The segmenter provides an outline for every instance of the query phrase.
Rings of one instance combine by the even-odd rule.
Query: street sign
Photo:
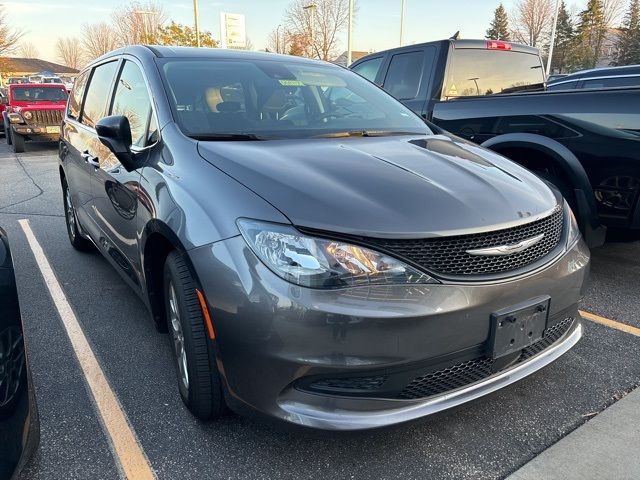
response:
[[[221,48],[246,48],[246,40],[245,15],[223,12],[220,13],[221,27]]]

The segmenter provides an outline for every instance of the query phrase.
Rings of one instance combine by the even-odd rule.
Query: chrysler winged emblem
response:
[[[476,249],[467,250],[466,253],[476,256],[503,256],[515,254],[523,251],[540,242],[546,234],[542,233],[535,236],[510,245],[505,245]]]

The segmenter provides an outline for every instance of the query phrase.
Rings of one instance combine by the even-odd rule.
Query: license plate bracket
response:
[[[550,296],[544,296],[516,305],[498,311],[491,314],[491,332],[489,346],[490,351],[494,359],[502,357],[521,350],[541,339],[546,328],[549,312]]]

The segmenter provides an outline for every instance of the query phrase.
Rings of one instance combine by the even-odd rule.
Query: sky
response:
[[[4,5],[10,23],[26,31],[25,40],[35,44],[40,58],[56,62],[55,45],[58,36],[78,36],[83,23],[109,20],[112,11],[123,5],[124,0],[0,0],[0,5]],[[464,38],[483,38],[499,0],[406,0],[404,44],[409,44],[447,38],[459,30]],[[215,40],[220,38],[219,12],[241,13],[245,15],[247,34],[253,44],[254,49],[264,49],[267,45],[267,38],[270,31],[284,22],[283,15],[290,0],[198,0],[201,30],[211,30]],[[357,0],[358,7],[353,34],[353,50],[378,51],[399,46],[400,12],[401,0]],[[193,25],[193,0],[158,0],[164,7],[170,19],[183,24]],[[503,0],[508,12],[516,0]],[[346,35],[341,40],[339,52],[346,50]],[[582,7],[586,0],[576,0],[578,7]]]

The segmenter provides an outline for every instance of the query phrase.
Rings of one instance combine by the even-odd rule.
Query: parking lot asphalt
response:
[[[0,140],[0,224],[8,233],[13,252],[30,360],[40,412],[42,435],[40,451],[23,476],[27,479],[72,478],[117,478],[121,473],[73,350],[18,221],[27,219],[50,264],[157,478],[332,479],[504,478],[640,384],[640,337],[585,320],[585,337],[574,349],[545,369],[512,386],[461,408],[419,422],[378,431],[353,434],[321,434],[284,431],[231,414],[211,423],[198,422],[184,409],[178,393],[168,337],[156,332],[145,306],[98,253],[78,253],[70,246],[66,235],[55,145],[28,145],[27,153],[15,155]],[[582,310],[640,327],[638,288],[640,241],[621,243],[611,243],[593,251],[592,280]]]

